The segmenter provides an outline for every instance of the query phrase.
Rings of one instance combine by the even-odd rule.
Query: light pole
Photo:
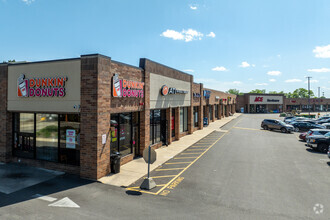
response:
[[[310,78],[313,78],[309,76],[305,77],[308,79],[308,104],[309,118],[310,116]]]
[[[320,115],[321,108],[320,101],[321,103],[320,96],[320,87],[318,87],[318,91],[319,105],[319,109],[318,118]]]

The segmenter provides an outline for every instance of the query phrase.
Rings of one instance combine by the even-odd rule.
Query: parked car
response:
[[[306,134],[306,139],[311,138],[318,137],[322,137],[329,132],[330,132],[330,129],[313,129],[309,130]]]
[[[330,118],[326,119],[318,120],[315,122],[319,124],[330,123]]]
[[[300,122],[304,121],[313,122],[316,120],[312,119],[311,119],[303,117],[295,117],[297,118],[292,118],[290,121],[290,119],[285,123],[291,124],[295,122]]]
[[[296,122],[291,124],[294,127],[294,131],[298,132],[301,131],[307,131],[311,129],[325,129],[325,126],[320,125],[307,122]]]
[[[330,143],[330,131],[323,136],[322,137],[306,138],[307,142],[306,146],[307,146],[311,148],[320,151],[318,152],[326,153],[328,151]]]
[[[326,129],[330,129],[330,123],[325,123],[321,125],[325,126]]]
[[[291,119],[295,118],[295,116],[288,116],[284,118],[284,120],[285,124],[288,120],[293,120]]]
[[[261,127],[265,130],[279,130],[283,133],[289,133],[293,131],[293,126],[285,123],[283,121],[271,119],[264,119],[261,124]]]
[[[301,133],[299,136],[299,137],[302,141],[306,141],[307,132],[303,132],[305,133]]]

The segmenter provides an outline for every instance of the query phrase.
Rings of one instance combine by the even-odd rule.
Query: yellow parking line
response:
[[[180,170],[185,168],[170,168],[168,169],[157,169],[154,171],[163,171],[176,170]]]
[[[167,187],[177,178],[183,173],[193,164],[201,157],[210,149],[214,146],[214,144],[218,142],[222,137],[228,133],[224,133],[221,137],[219,137],[217,141],[214,143],[199,156],[185,168],[170,181],[159,190],[156,194],[157,195],[163,190]]]
[[[173,177],[177,175],[167,175],[165,176],[154,176],[150,178],[164,178]]]
[[[190,162],[175,162],[173,163],[165,163],[166,165],[173,164],[179,164],[192,163]]]

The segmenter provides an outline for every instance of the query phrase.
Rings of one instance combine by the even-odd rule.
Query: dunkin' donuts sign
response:
[[[112,93],[113,97],[130,97],[143,98],[144,96],[144,82],[140,82],[123,79],[119,79],[117,74],[116,73],[113,77],[112,88]]]
[[[65,95],[65,82],[69,79],[66,77],[58,77],[44,78],[40,78],[26,79],[25,74],[21,74],[17,81],[17,93],[18,97],[64,97]]]

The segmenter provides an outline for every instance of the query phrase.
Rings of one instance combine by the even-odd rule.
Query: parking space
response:
[[[127,188],[128,191],[137,191],[142,193],[146,193],[156,195],[160,195],[167,196],[180,183],[184,180],[183,173],[191,166],[200,158],[217,142],[227,133],[225,132],[215,131],[195,143],[182,152],[177,155],[160,166],[154,170],[150,173],[150,177],[152,177],[156,183],[156,187],[150,190],[141,190],[140,186],[146,176],[140,179]]]

